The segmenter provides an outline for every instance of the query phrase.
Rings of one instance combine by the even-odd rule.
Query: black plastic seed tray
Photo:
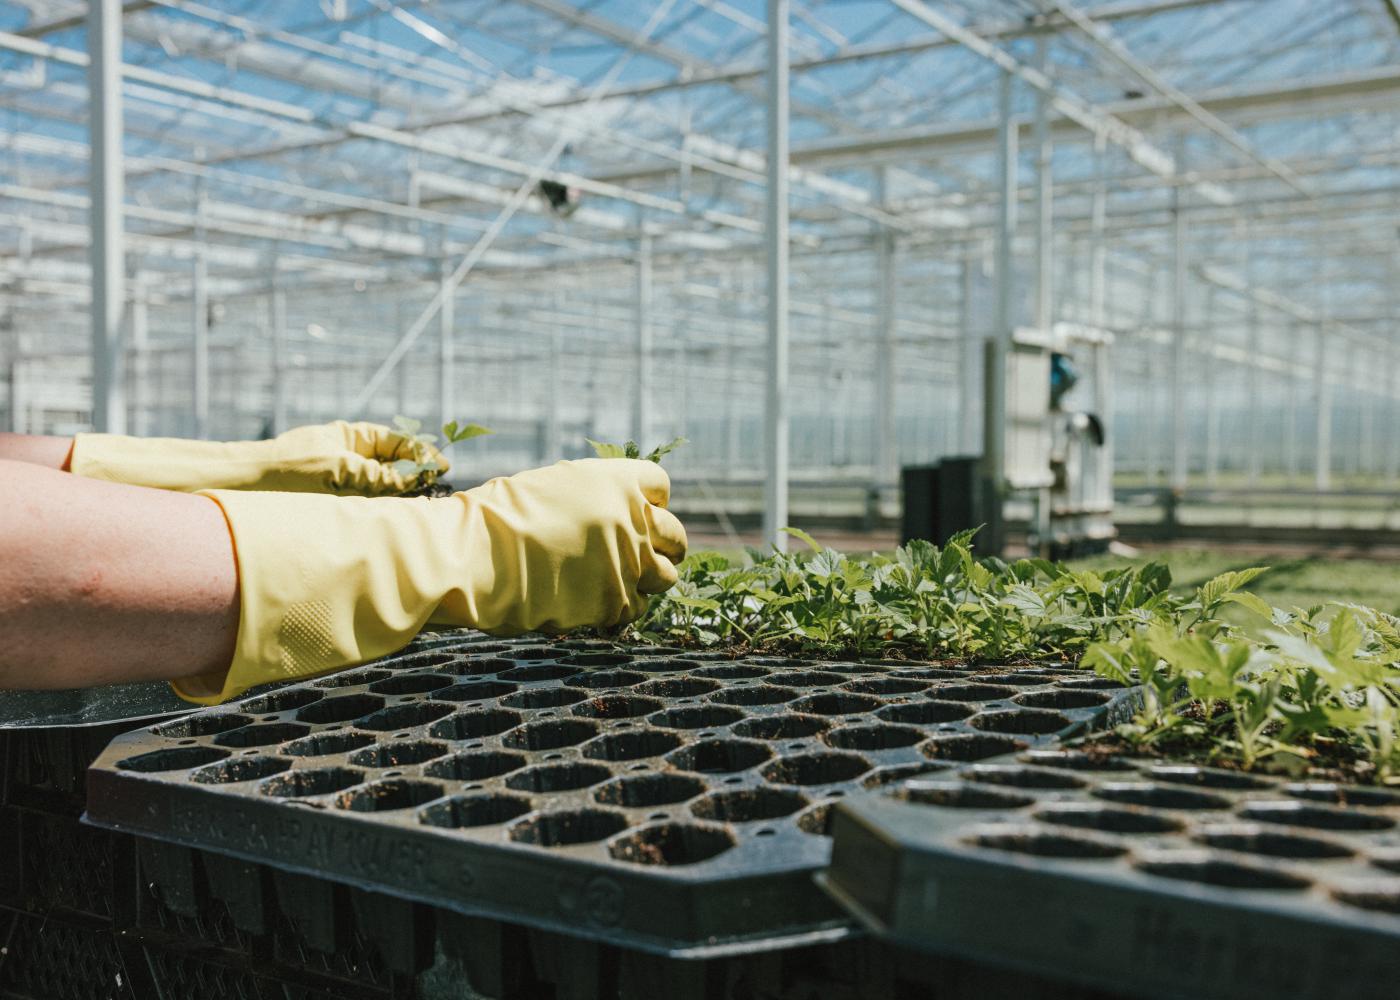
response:
[[[1105,714],[1119,692],[1098,689],[1101,681],[1052,667],[983,671],[906,663],[840,663],[702,654],[652,647],[624,650],[599,642],[495,641],[457,638],[431,652],[397,657],[120,737],[89,772],[89,822],[480,915],[676,956],[699,957],[836,939],[850,932],[850,921],[811,882],[828,857],[827,821],[833,801],[863,788],[1048,741]]]
[[[899,944],[1013,965],[1153,996],[1204,998],[1394,998],[1400,981],[1400,876],[1400,797],[1385,789],[1272,779],[1237,772],[1062,750],[1032,750],[901,783],[844,801],[833,815],[833,860],[818,881],[865,925]]]

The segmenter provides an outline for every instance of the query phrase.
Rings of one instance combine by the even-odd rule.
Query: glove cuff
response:
[[[229,444],[220,442],[165,438],[145,438],[99,433],[80,433],[75,436],[70,462],[70,472],[88,478],[183,492],[214,488],[246,488],[256,483],[263,473],[264,463],[254,456],[259,442]]]

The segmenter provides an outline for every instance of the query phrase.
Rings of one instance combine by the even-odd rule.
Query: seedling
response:
[[[643,457],[640,447],[636,442],[629,440],[623,445],[600,442],[589,438],[585,439],[599,458],[608,458],[645,459],[659,464],[664,456],[689,442],[687,438],[677,437],[665,443],[657,446]]]
[[[433,456],[432,448],[439,440],[436,435],[422,432],[422,421],[397,414],[393,419],[393,426],[404,438],[410,455],[394,462],[393,466],[407,481],[415,483],[418,489],[434,484],[443,468]],[[474,423],[460,424],[455,420],[442,425],[442,438],[447,445],[494,433],[492,429]]]

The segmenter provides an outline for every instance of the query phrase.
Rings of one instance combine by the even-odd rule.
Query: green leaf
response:
[[[460,425],[455,420],[444,425],[442,429],[443,436],[449,444],[495,433],[493,429],[474,423]]]
[[[422,425],[421,421],[401,415],[395,415],[392,421],[394,428],[398,430],[406,437],[412,437],[418,433],[421,429]]]
[[[588,438],[584,438],[593,449],[597,457],[605,459],[623,458],[627,457],[624,447],[615,444],[599,442]]]
[[[688,439],[684,437],[678,436],[663,444],[656,446],[646,457],[646,459],[659,464],[662,458],[666,455],[688,443]]]
[[[811,535],[802,529],[791,526],[787,526],[779,529],[785,534],[798,539],[803,542],[814,552],[821,552],[823,547],[813,539]]]
[[[1244,607],[1266,619],[1273,620],[1274,610],[1266,601],[1254,594],[1246,592],[1231,592],[1223,595],[1223,601],[1237,604]]]
[[[1267,571],[1268,567],[1253,567],[1245,569],[1224,572],[1202,585],[1199,592],[1199,599],[1202,605],[1208,609],[1217,605],[1224,599],[1226,594],[1239,590]]]
[[[623,457],[635,460],[641,457],[640,447],[635,441],[629,440],[625,443]]]
[[[407,459],[398,459],[392,465],[393,469],[403,477],[408,480],[412,480],[416,479],[420,471],[420,466],[417,462]]]

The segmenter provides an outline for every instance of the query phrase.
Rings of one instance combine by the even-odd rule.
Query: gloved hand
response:
[[[240,623],[233,662],[226,674],[202,676],[175,683],[176,692],[189,701],[215,705],[261,683],[314,676],[381,656],[403,647],[427,623],[473,627],[499,635],[611,626],[635,619],[645,609],[647,597],[673,586],[687,545],[683,527],[667,509],[670,481],[659,465],[647,461],[587,459],[529,471],[444,498],[348,498],[270,493],[215,491],[205,493],[222,506],[234,540],[240,587]]]
[[[401,493],[416,485],[393,468],[393,461],[410,456],[406,438],[396,430],[375,423],[336,421],[326,424],[297,427],[267,441],[223,442],[86,433],[76,434],[69,468],[73,473],[85,477],[185,492],[207,489],[225,489],[372,495]],[[439,451],[431,450],[443,472],[449,465]]]

